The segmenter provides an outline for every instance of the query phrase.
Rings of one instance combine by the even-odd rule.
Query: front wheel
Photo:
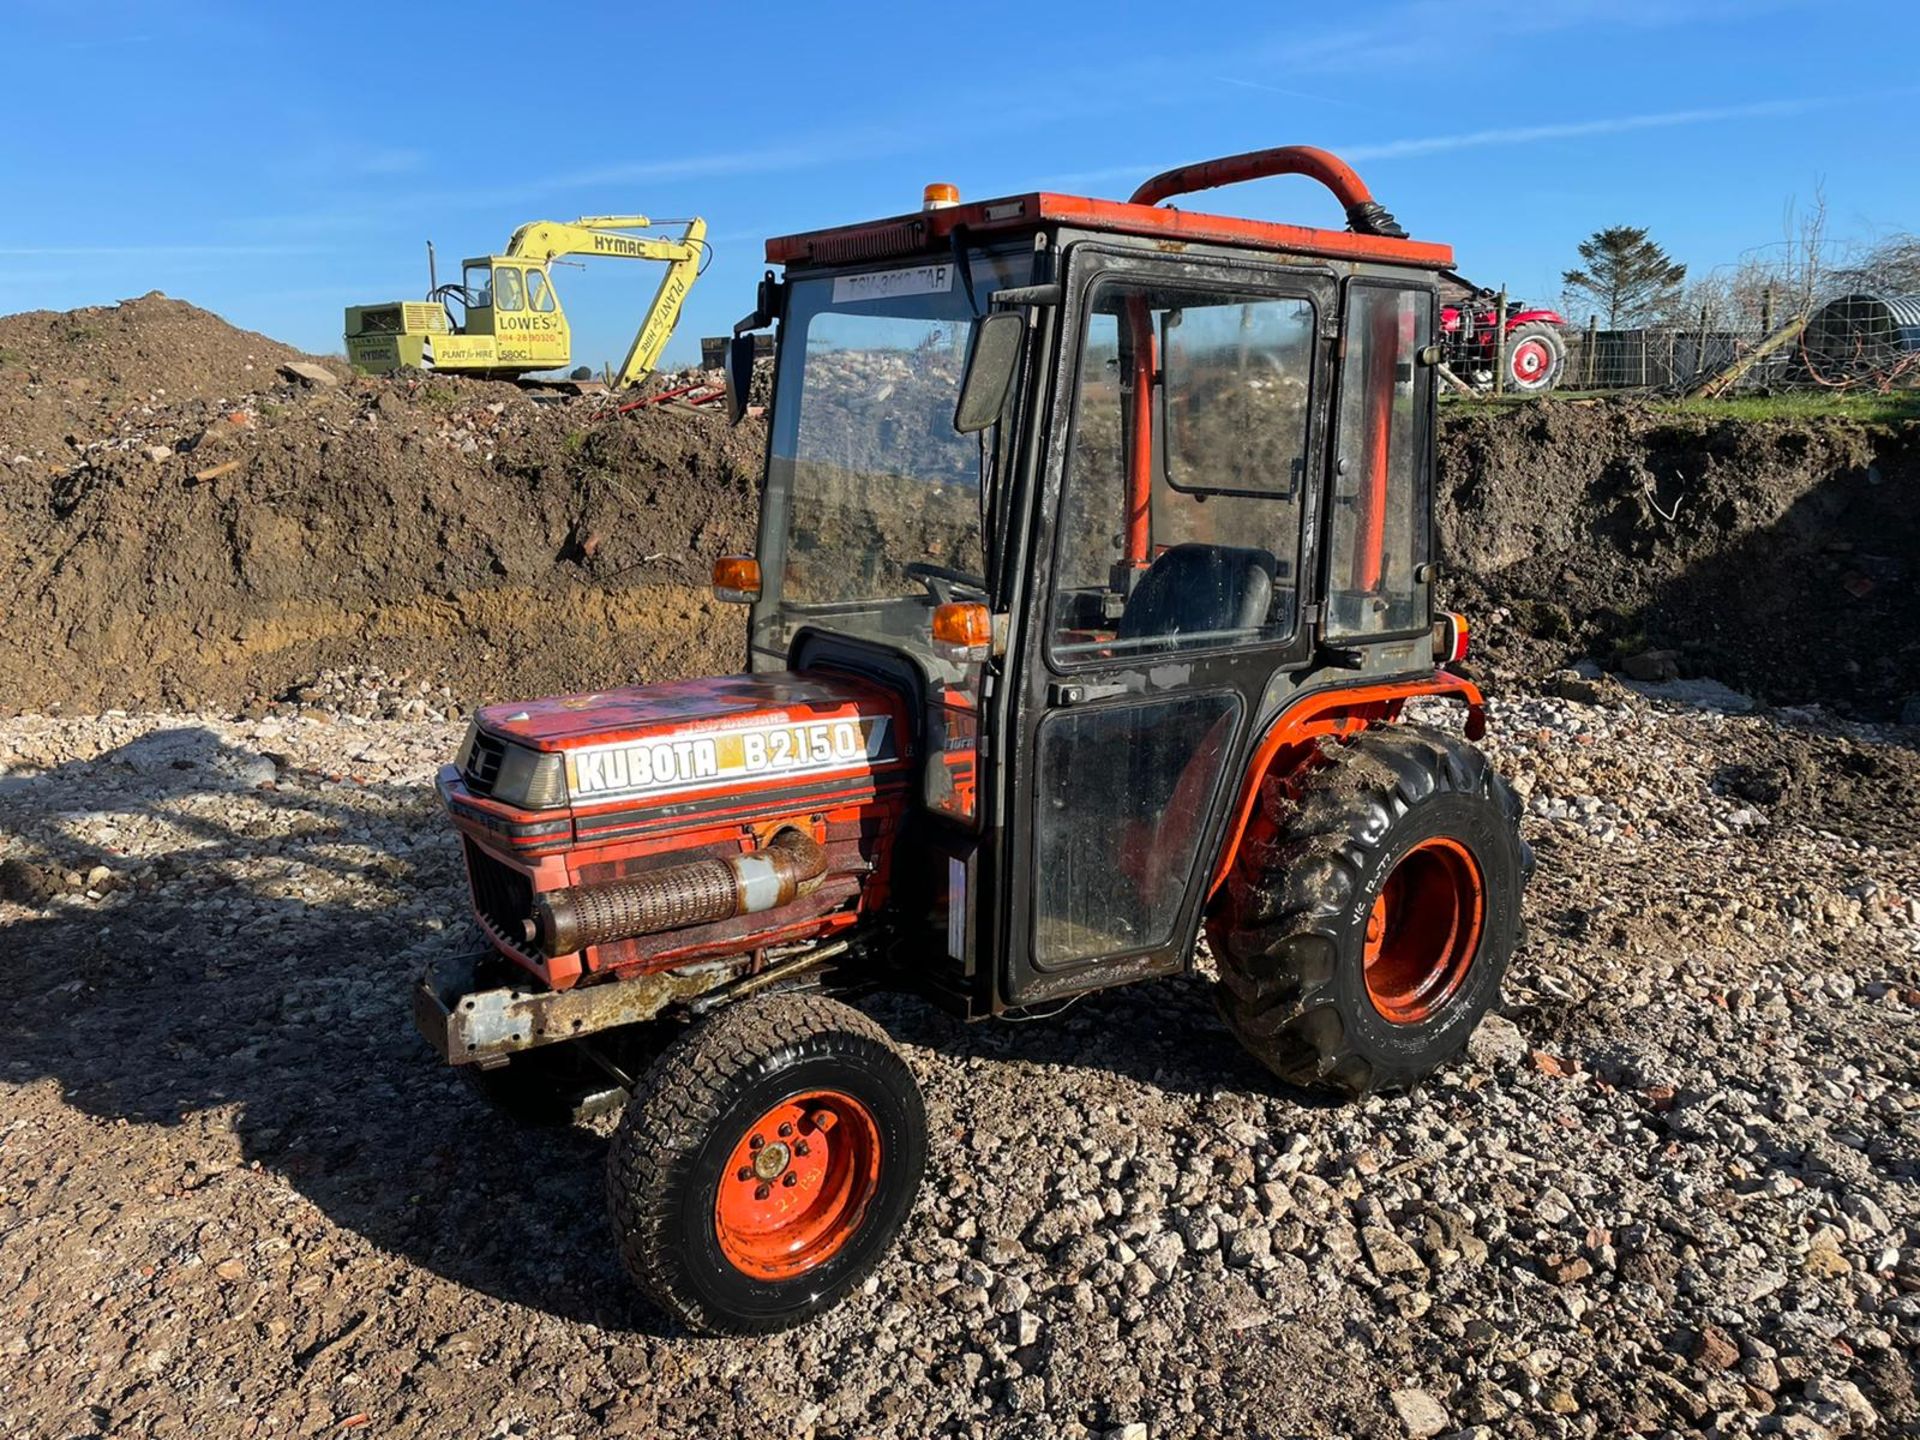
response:
[[[752,1333],[787,1328],[833,1306],[883,1259],[911,1209],[925,1165],[927,1143],[924,1104],[912,1073],[879,1026],[856,1010],[822,997],[767,995],[736,1003],[682,1036],[641,1079],[615,1134],[608,1160],[608,1202],[623,1261],[634,1280],[668,1311],[697,1331]]]
[[[1454,1055],[1495,1001],[1519,932],[1521,895],[1532,857],[1518,833],[1518,800],[1478,750],[1453,735],[1426,727],[1400,726],[1368,732],[1289,785],[1268,782],[1209,932],[1221,978],[1218,999],[1225,1020],[1249,1050],[1283,1079],[1351,1094],[1407,1089]]]

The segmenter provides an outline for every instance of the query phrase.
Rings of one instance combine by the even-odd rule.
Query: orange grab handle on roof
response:
[[[1134,204],[1153,205],[1169,197],[1271,176],[1297,174],[1320,181],[1349,210],[1374,203],[1367,186],[1349,165],[1325,150],[1307,146],[1284,146],[1249,152],[1178,167],[1156,175],[1138,187],[1131,198]]]

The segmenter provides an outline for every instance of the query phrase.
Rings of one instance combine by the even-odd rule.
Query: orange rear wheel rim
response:
[[[1485,889],[1480,867],[1470,851],[1458,841],[1437,836],[1415,846],[1397,862],[1368,915],[1364,947],[1364,974],[1369,1000],[1385,1020],[1397,1024],[1416,1024],[1429,1018],[1458,992],[1477,953],[1484,925]]]
[[[760,1280],[784,1280],[811,1271],[837,1255],[859,1228],[879,1187],[882,1151],[878,1125],[871,1111],[856,1098],[836,1090],[798,1094],[773,1106],[747,1127],[732,1151],[721,1179],[715,1207],[716,1234],[722,1254],[735,1268]]]

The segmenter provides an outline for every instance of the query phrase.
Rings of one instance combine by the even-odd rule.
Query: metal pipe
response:
[[[827,871],[827,854],[815,840],[797,829],[786,829],[763,848],[728,859],[701,860],[618,881],[547,892],[535,898],[534,914],[523,922],[525,938],[551,957],[609,941],[685,928],[779,908],[814,888]]]
[[[1154,205],[1172,196],[1273,176],[1295,174],[1315,179],[1330,190],[1345,209],[1350,229],[1358,233],[1404,239],[1406,231],[1374,200],[1367,186],[1350,166],[1327,151],[1307,146],[1285,146],[1243,153],[1171,169],[1144,182],[1131,196],[1131,204]]]

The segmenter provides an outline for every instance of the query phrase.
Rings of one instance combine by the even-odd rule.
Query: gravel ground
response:
[[[1850,809],[1844,830],[1813,829],[1818,811],[1753,781],[1810,749],[1913,770],[1913,731],[1830,733],[1807,711],[1736,717],[1655,705],[1603,682],[1496,705],[1490,749],[1521,790],[1540,867],[1504,1016],[1487,1021],[1466,1056],[1417,1096],[1337,1106],[1280,1089],[1225,1041],[1201,977],[1090,998],[1052,1021],[966,1028],[904,1000],[874,1001],[927,1089],[936,1139],[928,1184],[899,1250],[861,1296],[799,1333],[742,1343],[674,1335],[623,1283],[599,1211],[600,1132],[516,1132],[436,1064],[408,1026],[407,984],[427,956],[470,943],[456,852],[426,783],[460,728],[446,696],[378,676],[328,680],[261,720],[158,713],[0,720],[0,1435],[589,1436],[593,1435],[1510,1436],[1920,1434],[1914,1375],[1920,1305],[1920,882],[1910,814]]]

